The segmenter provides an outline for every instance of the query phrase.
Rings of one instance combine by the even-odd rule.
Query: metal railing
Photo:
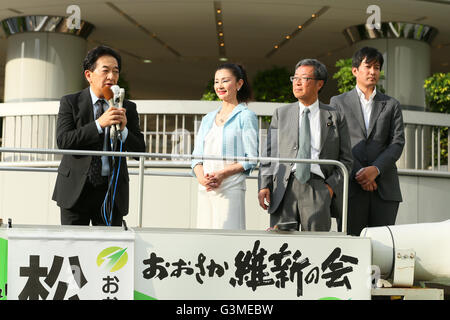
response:
[[[167,102],[139,101],[140,104],[149,103],[148,108],[143,108],[139,115],[141,129],[144,136],[147,152],[153,155],[160,154],[191,154],[200,123],[204,115],[203,110],[183,110],[184,103],[186,103],[186,108],[193,108],[197,102],[186,102],[182,101],[171,109],[160,107]],[[428,112],[408,111],[403,111],[406,141],[402,156],[398,164],[399,168],[422,170],[450,171],[449,161],[450,147],[448,143],[450,136],[450,115]],[[57,105],[55,109],[54,114],[20,114],[20,109],[14,109],[16,113],[12,114],[13,110],[4,113],[0,119],[3,123],[2,142],[2,147],[19,148],[57,149],[55,136],[57,117]],[[2,153],[3,162],[50,161],[59,160],[58,155],[54,154],[37,155],[39,154],[22,155],[13,153]],[[258,112],[259,142],[265,137],[268,124],[263,119],[272,114],[265,104],[259,103],[254,106],[250,103],[249,107]],[[172,158],[153,158],[147,157],[147,159],[167,161]],[[262,143],[258,146],[261,155]],[[176,103],[170,101],[166,104]],[[265,109],[260,112],[258,108]],[[279,105],[275,104],[271,109]],[[159,111],[155,109],[159,106]]]
[[[402,156],[404,163],[403,168],[416,169],[414,170],[446,171],[450,172],[449,158],[450,150],[450,144],[447,143],[450,141],[450,115],[430,112],[423,112],[403,111],[403,115],[405,127],[405,144]]]
[[[308,159],[286,158],[264,157],[229,157],[209,156],[205,155],[200,157],[191,155],[151,153],[125,152],[81,150],[39,149],[12,148],[0,147],[0,153],[38,154],[71,155],[111,156],[120,157],[128,157],[139,158],[139,169],[138,173],[139,179],[138,219],[140,228],[142,225],[143,214],[142,216],[145,167],[144,158],[166,158],[174,160],[190,160],[194,159],[209,160],[232,161],[264,162],[279,163],[304,163],[333,165],[339,167],[343,174],[343,192],[342,225],[341,232],[347,234],[348,189],[349,179],[349,175],[346,167],[341,162],[334,160],[322,159],[316,160]],[[0,171],[23,171],[56,172],[57,168],[36,168],[14,167],[0,167]],[[166,175],[184,177],[191,177],[191,175],[176,173],[164,174],[159,172],[159,175]]]

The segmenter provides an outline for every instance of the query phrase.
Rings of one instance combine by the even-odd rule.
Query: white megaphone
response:
[[[391,276],[396,269],[400,275],[403,266],[402,265],[403,261],[414,259],[409,263],[412,263],[413,280],[418,281],[427,281],[440,278],[445,278],[450,279],[450,219],[442,222],[386,226],[382,227],[370,227],[366,228],[361,231],[360,237],[366,237],[371,239],[372,253],[372,264],[379,267],[380,271],[381,277],[385,279]],[[403,254],[402,250],[409,250],[409,254]]]

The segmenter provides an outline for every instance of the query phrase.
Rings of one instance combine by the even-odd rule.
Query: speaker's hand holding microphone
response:
[[[121,138],[121,133],[125,127],[127,123],[127,119],[125,114],[125,110],[123,107],[123,102],[125,93],[124,89],[123,89],[116,85],[110,86],[112,87],[106,86],[102,88],[102,92],[105,98],[109,105],[109,109],[105,112],[104,116],[107,117],[108,121],[106,126],[110,126],[110,135],[112,139]]]

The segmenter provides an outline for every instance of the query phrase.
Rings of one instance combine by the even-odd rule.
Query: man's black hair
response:
[[[113,57],[117,60],[119,71],[120,73],[121,67],[121,57],[116,51],[109,47],[102,45],[99,46],[89,51],[86,56],[83,62],[83,70],[85,71],[87,70],[94,71],[96,67],[96,63],[99,58],[103,56],[108,55]]]
[[[364,47],[354,53],[352,60],[352,67],[359,68],[359,67],[364,59],[366,59],[366,62],[372,63],[373,61],[377,61],[380,65],[380,71],[382,67],[384,60],[383,56],[377,49],[370,47]]]

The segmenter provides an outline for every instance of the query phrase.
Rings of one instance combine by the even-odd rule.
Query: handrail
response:
[[[327,159],[319,159],[315,160],[311,159],[284,158],[268,157],[231,157],[211,156],[207,155],[201,156],[174,154],[151,153],[139,152],[127,152],[105,151],[81,150],[40,149],[18,148],[0,147],[0,153],[4,152],[15,153],[30,153],[49,154],[72,155],[82,155],[127,157],[140,158],[139,165],[139,205],[138,207],[139,227],[142,227],[142,213],[143,191],[143,185],[144,163],[143,158],[150,157],[169,158],[173,160],[181,160],[179,159],[190,160],[194,159],[209,160],[236,161],[259,162],[303,163],[335,165],[339,167],[343,173],[343,196],[342,223],[342,233],[347,233],[347,219],[348,197],[348,192],[349,176],[347,168],[340,161]]]

